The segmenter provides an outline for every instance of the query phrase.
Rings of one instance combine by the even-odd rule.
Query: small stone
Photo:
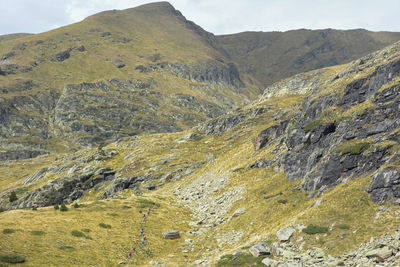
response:
[[[276,235],[278,239],[282,242],[285,242],[290,240],[291,236],[295,233],[295,229],[291,226],[277,231]]]
[[[206,260],[197,260],[192,264],[195,265],[200,265],[208,261]]]
[[[246,209],[247,208],[240,208],[236,210],[235,211],[232,216],[233,217],[237,217],[245,213]]]
[[[269,258],[264,258],[262,261],[263,264],[267,266],[274,267],[278,265],[280,263],[277,261],[273,260]]]
[[[269,255],[271,254],[270,249],[265,242],[261,241],[259,242],[258,242],[253,246],[249,249],[249,251],[254,257],[258,257],[262,255]]]

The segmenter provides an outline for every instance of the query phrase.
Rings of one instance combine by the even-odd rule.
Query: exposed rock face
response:
[[[388,83],[400,75],[400,60],[395,60],[386,64],[376,67],[375,71],[367,77],[351,82],[345,87],[343,96],[334,93],[325,95],[318,98],[308,97],[303,100],[300,110],[290,122],[285,121],[278,125],[274,125],[259,133],[253,143],[256,149],[261,149],[272,140],[282,139],[287,147],[287,151],[280,155],[277,163],[285,172],[289,180],[303,179],[302,187],[308,191],[323,191],[344,181],[349,177],[356,177],[365,176],[378,170],[383,165],[398,160],[399,156],[390,149],[393,145],[384,142],[388,139],[398,143],[398,134],[397,130],[400,126],[400,85],[387,86],[381,90],[382,86]],[[379,172],[375,177],[369,189],[373,200],[378,203],[386,200],[397,203],[399,198],[398,187],[398,171],[393,169],[387,169]],[[358,105],[368,102],[372,104],[360,111],[353,113],[354,118],[341,117],[343,112]],[[260,159],[249,168],[268,167],[275,161]]]
[[[270,142],[280,136],[284,133],[287,127],[289,121],[283,121],[278,125],[274,125],[266,129],[259,133],[257,137],[253,142],[254,147],[256,150],[260,149],[264,147]]]
[[[60,52],[54,55],[49,58],[50,61],[56,61],[61,62],[69,58],[70,57],[70,53],[72,49],[67,49],[67,50]]]
[[[395,202],[400,205],[399,198],[400,200],[400,172],[398,168],[394,167],[389,167],[378,171],[374,176],[373,180],[370,185],[368,191],[371,195],[371,198],[374,202],[381,203],[385,201]]]
[[[149,181],[154,179],[153,177],[146,175],[144,176],[135,177],[127,178],[121,178],[115,179],[113,183],[109,186],[107,187],[105,191],[100,198],[104,199],[112,197],[115,193],[129,188],[132,189],[138,189],[141,182]]]

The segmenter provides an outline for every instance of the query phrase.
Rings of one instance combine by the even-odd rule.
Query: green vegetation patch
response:
[[[350,226],[345,224],[340,224],[342,225],[338,225],[338,228],[343,230],[347,230],[350,229]]]
[[[317,119],[308,123],[303,127],[304,131],[308,132],[320,125],[328,124],[330,123],[334,123],[342,119],[342,113],[339,107],[334,106],[326,109],[325,109]]]
[[[111,225],[106,224],[104,223],[100,223],[99,226],[106,229],[111,229],[112,228]]]
[[[11,234],[17,232],[15,231],[17,230],[13,229],[5,228],[7,229],[3,229],[3,234]]]
[[[286,199],[279,199],[276,201],[280,204],[285,204],[289,201]]]
[[[10,193],[9,198],[9,202],[13,202],[17,200],[18,198],[15,191],[14,191]]]
[[[14,254],[11,255],[5,254],[1,255],[0,256],[0,260],[1,262],[10,263],[23,263],[25,262],[25,258],[22,256]]]
[[[233,172],[240,172],[244,170],[246,168],[243,167],[239,167],[241,168],[237,168],[232,171]]]
[[[367,149],[371,144],[369,141],[363,140],[348,140],[350,141],[345,141],[341,143],[336,147],[335,151],[338,152],[343,155],[344,154],[348,154],[357,155],[361,154],[363,150]]]
[[[68,209],[65,204],[61,204],[60,211],[61,211],[63,212],[68,211]]]
[[[218,261],[217,266],[266,266],[262,263],[263,257],[253,257],[252,255],[248,254],[239,254],[234,256],[229,254],[230,255],[226,255],[222,256],[220,260]]]
[[[310,235],[315,234],[323,233],[327,233],[328,231],[328,227],[318,226],[311,224],[310,225],[303,229],[302,232]]]
[[[57,210],[59,210],[59,205],[57,203],[55,206],[54,204],[54,209]]]
[[[72,236],[79,237],[85,237],[85,234],[84,233],[77,230],[72,230],[71,233]]]
[[[35,231],[31,231],[31,234],[36,236],[40,236],[45,235],[45,232],[43,231],[37,230],[33,230]]]
[[[87,233],[91,232],[91,230],[87,228],[83,228],[82,230],[81,228],[81,231]]]

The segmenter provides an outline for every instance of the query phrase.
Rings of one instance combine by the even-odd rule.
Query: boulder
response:
[[[285,242],[290,240],[291,236],[295,233],[295,229],[291,226],[290,227],[284,228],[277,231],[276,235],[278,239],[282,242]]]
[[[381,261],[383,261],[392,256],[393,252],[389,247],[385,246],[384,247],[375,249],[367,252],[365,255],[368,258],[376,258],[376,260]]]
[[[254,257],[258,257],[264,255],[270,255],[271,253],[270,249],[265,242],[261,241],[259,242],[258,242],[249,249],[249,251]]]
[[[126,63],[124,61],[117,59],[113,60],[112,62],[117,68],[121,68],[125,67]]]
[[[166,239],[176,239],[180,238],[180,236],[179,231],[171,231],[163,233],[163,238]]]
[[[278,266],[279,262],[271,259],[269,258],[264,258],[262,261],[263,264],[267,266],[273,267]]]
[[[236,210],[235,211],[232,216],[233,217],[237,217],[245,213],[246,209],[247,208],[240,208]]]

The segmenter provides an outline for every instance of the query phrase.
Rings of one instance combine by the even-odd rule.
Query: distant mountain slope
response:
[[[62,151],[114,140],[122,136],[133,135],[144,132],[161,132],[180,131],[207,119],[220,115],[253,99],[260,93],[259,87],[246,86],[246,77],[241,77],[235,64],[229,61],[215,37],[184,17],[167,2],[160,2],[120,11],[107,11],[89,17],[81,22],[47,32],[0,43],[0,160],[31,157],[51,151]]]
[[[29,33],[14,33],[16,34],[12,34],[0,35],[0,42],[2,42],[15,39],[23,37],[30,35],[32,34]]]
[[[317,30],[309,30],[302,29],[283,32],[245,32],[236,34],[217,36],[217,38],[228,52],[234,61],[240,65],[240,69],[243,73],[250,74],[259,81],[261,85],[265,87],[284,78],[290,77],[295,74],[329,66],[345,63],[363,56],[400,40],[400,33],[394,32],[371,32],[363,29],[349,30],[335,30],[331,29]]]

